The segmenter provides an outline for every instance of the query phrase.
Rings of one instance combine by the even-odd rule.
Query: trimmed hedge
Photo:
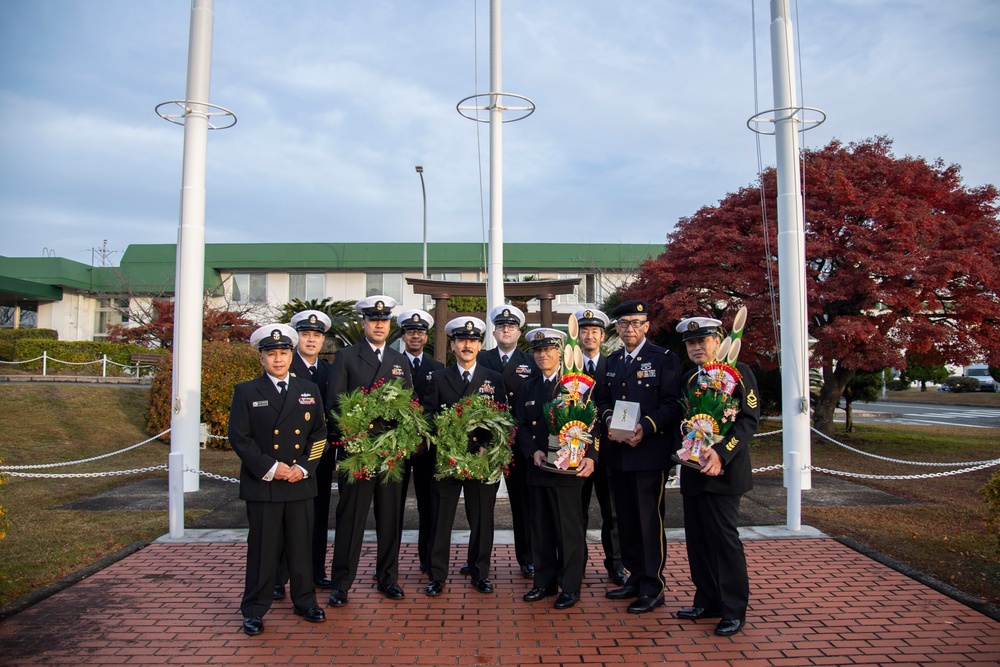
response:
[[[86,341],[62,341],[46,339],[20,339],[15,345],[15,360],[29,360],[41,356],[44,349],[48,357],[73,363],[96,362],[85,365],[68,365],[50,361],[47,365],[47,374],[100,375],[102,367],[100,360],[105,354],[109,361],[127,366],[132,365],[131,355],[139,353],[145,354],[156,353],[161,351],[132,344]],[[41,370],[43,362],[39,360],[21,364],[20,368],[28,370]],[[127,371],[117,366],[109,366],[108,375],[121,375]],[[162,350],[164,357],[169,356],[169,351]]]
[[[0,330],[0,360],[5,361],[14,361],[16,352],[15,347],[18,341],[26,339],[37,339],[58,340],[58,331],[50,329],[39,329],[35,328],[21,329],[6,328]]]
[[[201,421],[207,424],[209,433],[224,437],[228,432],[228,417],[235,385],[259,376],[262,372],[259,354],[245,343],[213,342],[203,342],[202,369]],[[172,383],[172,358],[168,357],[154,377],[150,393],[147,420],[147,427],[150,433],[157,433],[171,427]],[[229,449],[228,441],[210,437],[206,446],[215,449]],[[161,439],[169,442],[169,434]]]
[[[980,390],[980,384],[978,380],[974,378],[962,376],[952,376],[943,381],[941,384],[950,387],[951,391],[955,393],[968,392],[975,392]]]

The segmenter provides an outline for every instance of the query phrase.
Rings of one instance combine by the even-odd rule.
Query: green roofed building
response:
[[[397,310],[422,307],[425,299],[405,280],[422,276],[423,246],[419,243],[264,243],[258,244],[207,244],[205,248],[205,291],[212,306],[245,310],[259,321],[272,317],[281,305],[293,299],[357,300],[370,294],[389,294],[401,304]],[[173,299],[176,252],[175,244],[137,244],[129,246],[117,267],[95,267],[59,257],[20,258],[0,257],[0,326],[32,326],[55,329],[63,340],[101,340],[111,325],[128,321],[129,313],[157,299]],[[585,305],[596,306],[619,287],[632,280],[642,262],[663,252],[663,246],[650,244],[510,243],[504,245],[505,281],[580,278],[575,293],[556,296],[553,311],[567,314]],[[477,243],[428,243],[428,279],[480,283],[486,280],[486,247]]]

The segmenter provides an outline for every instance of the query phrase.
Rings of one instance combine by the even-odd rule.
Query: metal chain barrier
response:
[[[228,436],[222,436],[211,434],[206,434],[206,438],[211,438],[225,440],[229,440]]]
[[[196,470],[185,466],[184,472],[189,472],[198,474],[198,475],[226,482],[235,483],[239,483],[239,479],[224,476],[200,470]]]
[[[903,464],[942,467],[969,466],[994,465],[997,461],[947,462],[949,463],[935,462],[917,462],[904,460],[881,456],[857,449],[840,442],[818,431],[814,426],[810,429],[815,433],[835,444],[856,453],[860,454],[884,461]]]
[[[0,361],[0,364],[10,365],[14,365],[34,362],[35,361],[41,360],[44,358],[41,356],[35,358],[27,360],[11,361]]]
[[[128,470],[111,471],[90,473],[30,473],[1,471],[3,474],[14,477],[35,478],[87,478],[108,477],[135,474],[167,469],[168,465],[159,465],[150,467]]]
[[[755,433],[754,437],[763,437],[782,433],[784,429],[777,429],[777,430],[761,433]]]
[[[112,452],[84,459],[57,463],[29,465],[3,466],[0,471],[6,473],[9,471],[20,470],[41,469],[75,465],[90,462],[113,456],[139,447],[153,441],[170,432],[169,428],[146,440],[122,449]],[[9,473],[13,475],[18,476],[14,473]]]

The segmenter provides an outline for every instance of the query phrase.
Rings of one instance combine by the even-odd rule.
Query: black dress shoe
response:
[[[333,588],[332,580],[328,577],[323,577],[314,579],[314,583],[317,588],[327,590]]]
[[[529,602],[534,602],[558,594],[558,589],[554,586],[550,588],[537,587],[533,588],[523,595],[523,600]]]
[[[381,593],[388,599],[396,600],[404,598],[405,594],[402,588],[397,583],[393,583],[385,586],[378,584],[376,588]]]
[[[338,607],[346,605],[348,602],[348,592],[345,590],[333,589],[329,597],[329,606]]]
[[[722,619],[717,625],[715,629],[715,634],[722,636],[730,636],[739,633],[743,628],[745,621],[741,619]]]
[[[425,594],[432,597],[441,595],[444,589],[444,585],[442,581],[436,580],[432,580],[424,589]]]
[[[487,578],[477,580],[474,585],[476,589],[479,593],[488,594],[494,592],[494,586],[491,581]]]
[[[631,599],[639,596],[638,586],[630,585],[625,584],[620,588],[607,591],[605,595],[608,599],[617,600]]]
[[[555,609],[567,609],[574,606],[579,600],[579,595],[565,592],[559,594],[554,606]]]
[[[243,631],[248,635],[251,636],[257,635],[263,633],[264,625],[261,617],[249,617],[243,619],[242,626]]]
[[[521,565],[520,568],[523,578],[533,578],[535,573],[535,569],[533,564],[529,564]]]
[[[718,610],[710,610],[700,607],[690,606],[692,607],[682,607],[675,613],[678,618],[690,620],[698,620],[704,618],[722,618],[722,612]]]
[[[280,600],[284,598],[286,594],[285,586],[281,584],[275,584],[273,590],[273,600]]]
[[[623,569],[618,569],[612,572],[609,572],[609,576],[612,582],[621,587],[625,586],[628,580],[628,573]]]
[[[664,599],[663,595],[654,597],[641,594],[638,598],[628,605],[627,610],[630,613],[644,613],[649,612],[664,604]]]
[[[326,620],[324,611],[318,607],[312,607],[304,611],[296,607],[293,607],[293,614],[303,617],[303,619],[309,622],[316,623],[324,622]]]
[[[470,569],[469,565],[470,564],[466,563],[461,566],[461,567],[459,571],[461,575],[469,575]]]

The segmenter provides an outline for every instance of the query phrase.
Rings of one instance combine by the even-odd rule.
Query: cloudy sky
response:
[[[461,98],[489,90],[489,1],[485,0],[215,0],[211,102],[236,112],[237,126],[209,134],[206,229],[207,242],[309,241],[421,241],[422,203],[417,164],[425,166],[430,241],[481,241],[489,212],[489,126],[463,119],[454,108]],[[503,90],[532,98],[538,110],[524,121],[504,124],[504,240],[661,243],[675,222],[756,179],[758,148],[745,120],[772,105],[767,0],[648,0],[623,4],[590,0],[506,0],[503,4]],[[0,0],[0,255],[40,257],[44,248],[87,264],[103,241],[116,252],[133,243],[175,242],[178,224],[183,129],[154,115],[157,102],[184,98],[191,3],[183,0]],[[806,146],[820,146],[835,137],[847,142],[884,134],[894,139],[896,152],[961,164],[966,185],[1000,184],[1000,2],[993,0],[792,0],[802,61],[802,104],[824,109],[828,122],[803,136]],[[764,138],[762,160],[774,164],[774,139]],[[754,65],[754,10],[756,14],[756,88]]]

